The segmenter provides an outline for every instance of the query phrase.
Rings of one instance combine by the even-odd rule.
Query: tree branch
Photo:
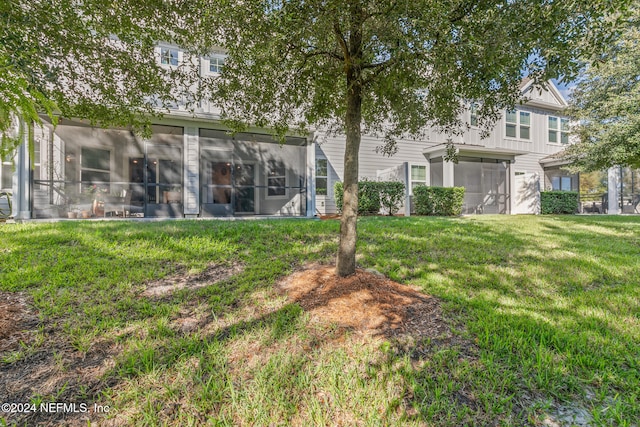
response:
[[[338,43],[343,51],[343,56],[344,54],[343,60],[345,61],[349,59],[350,59],[349,49],[347,43],[341,30],[338,22],[334,21],[333,27],[334,33],[336,36]]]

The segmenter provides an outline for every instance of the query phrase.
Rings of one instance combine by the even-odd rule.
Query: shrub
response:
[[[383,181],[377,183],[379,188],[379,197],[381,206],[386,210],[387,210],[389,215],[392,215],[398,211],[405,197],[405,187],[404,183],[397,181]]]
[[[413,188],[415,210],[417,215],[453,216],[461,215],[464,196],[464,187],[440,187],[418,186]]]
[[[376,214],[380,211],[381,205],[380,190],[383,183],[374,181],[364,180],[358,182],[358,215]],[[343,207],[343,201],[344,191],[342,182],[336,182],[334,186],[334,195],[338,211],[342,213]]]
[[[578,211],[579,203],[579,193],[572,191],[546,191],[541,193],[541,214],[573,214]]]

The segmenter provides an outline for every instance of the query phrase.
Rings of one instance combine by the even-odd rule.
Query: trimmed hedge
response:
[[[397,211],[404,198],[405,185],[401,182],[389,181],[375,181],[363,180],[358,182],[358,215],[374,215],[379,213],[382,207],[389,211],[390,216]],[[334,195],[338,211],[342,212],[343,206],[343,197],[344,191],[342,182],[336,182],[334,186]]]
[[[541,193],[541,214],[573,214],[579,211],[579,193],[574,191],[546,191]]]
[[[416,214],[421,215],[448,216],[456,216],[461,215],[465,189],[462,187],[440,187],[418,186],[413,188],[413,197]]]

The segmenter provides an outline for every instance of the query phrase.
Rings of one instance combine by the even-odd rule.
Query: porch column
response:
[[[14,158],[15,162],[15,170],[12,181],[12,193],[13,191],[12,201],[13,205],[12,214],[14,218],[19,220],[32,219],[32,213],[31,209],[32,201],[31,163],[30,159],[28,145],[30,131],[24,131],[24,142],[18,147]]]
[[[515,214],[517,210],[516,208],[517,202],[517,193],[518,191],[515,178],[515,169],[514,167],[515,159],[510,161],[507,170],[507,183],[508,185],[506,193],[508,194],[509,200],[508,204],[509,208],[508,214]],[[534,213],[539,214],[539,211]],[[538,195],[539,193],[539,187],[538,189]]]
[[[615,166],[608,169],[608,214],[615,215],[621,213],[618,206],[619,198],[618,190],[620,177],[619,174],[619,167]]]
[[[404,204],[405,210],[405,216],[407,217],[411,216],[411,175],[410,177],[411,172],[411,168],[408,162],[404,162],[403,165],[403,179],[405,186],[405,200]],[[427,173],[427,180],[429,179]]]
[[[450,161],[447,161],[443,159],[443,187],[454,187],[454,163]]]
[[[199,171],[200,167],[199,144],[199,128],[186,126],[184,129],[184,194],[184,211],[185,217],[194,217],[198,215],[200,208],[199,185]]]
[[[306,159],[306,180],[307,184],[306,195],[306,218],[314,218],[316,211],[316,198],[315,179],[316,159],[315,155],[316,149],[316,139],[315,135],[311,135],[308,140],[312,142],[307,144]]]

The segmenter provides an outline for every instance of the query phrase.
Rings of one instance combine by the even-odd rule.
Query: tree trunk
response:
[[[356,253],[358,201],[358,177],[359,173],[358,156],[361,139],[362,98],[363,94],[361,62],[362,58],[362,36],[363,10],[359,0],[350,2],[350,24],[348,52],[345,56],[346,86],[346,108],[345,127],[346,139],[344,160],[343,203],[340,231],[340,240],[336,263],[336,274],[341,277],[346,277],[355,273],[356,265]]]
[[[349,77],[347,77],[349,88],[347,92],[347,108],[345,125],[346,129],[346,138],[344,164],[344,175],[343,186],[344,190],[342,215],[340,229],[340,238],[336,264],[336,274],[341,277],[345,277],[355,273],[356,265],[356,255],[358,196],[358,156],[361,139],[361,108],[362,94],[359,82],[349,82]]]

